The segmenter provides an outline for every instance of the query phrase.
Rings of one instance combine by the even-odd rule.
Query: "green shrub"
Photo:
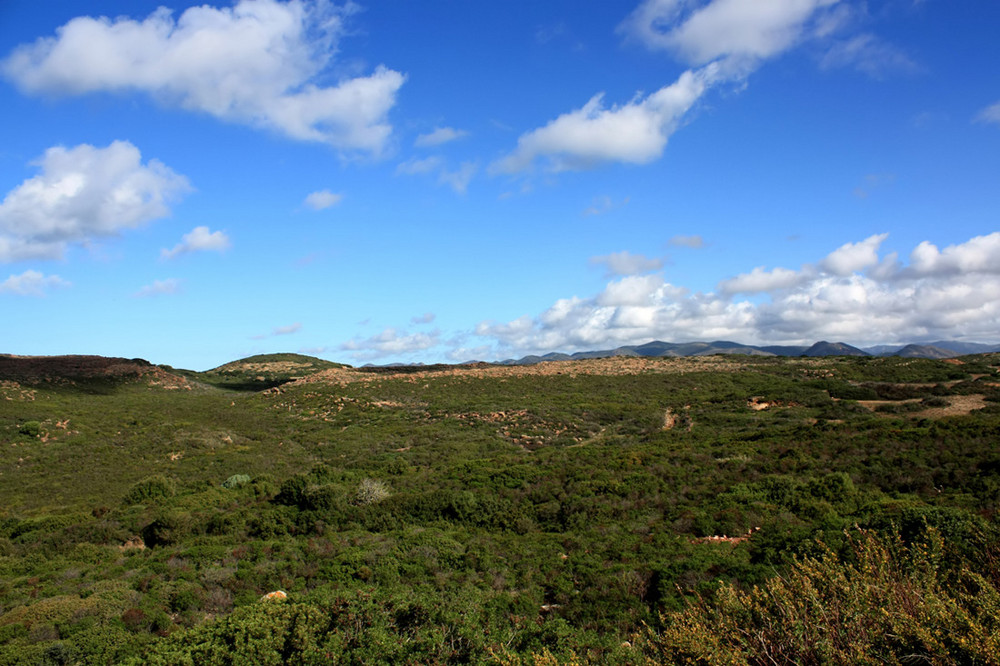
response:
[[[124,498],[126,504],[141,504],[153,502],[157,500],[173,497],[176,492],[176,485],[173,480],[162,475],[153,475],[133,484]]]
[[[27,421],[20,426],[18,432],[23,435],[34,438],[37,438],[41,433],[41,424],[37,421]]]
[[[223,488],[230,489],[238,488],[251,482],[251,476],[244,474],[235,474],[228,478],[221,484]]]
[[[844,558],[827,549],[820,557],[797,560],[789,574],[771,579],[763,586],[746,590],[724,583],[711,601],[701,597],[685,611],[663,616],[663,630],[646,636],[641,648],[657,663],[903,663],[918,654],[922,663],[997,663],[1000,658],[1000,591],[990,579],[964,568],[954,579],[944,576],[940,570],[944,542],[932,527],[924,540],[907,545],[898,537],[881,537],[870,531],[850,534],[851,553]]]

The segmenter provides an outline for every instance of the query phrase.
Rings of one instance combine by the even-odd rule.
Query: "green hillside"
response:
[[[491,366],[365,371],[293,354],[252,357],[200,374],[197,383],[125,382],[96,393],[51,378],[29,385],[0,376],[0,664],[572,663],[996,663],[1000,648],[1000,450],[1000,354],[955,359],[698,357],[681,359],[624,357],[519,367]]]
[[[310,356],[292,353],[254,355],[204,372],[180,371],[167,367],[171,371],[180,373],[194,380],[218,387],[244,391],[256,391],[263,390],[328,369],[350,367],[344,365]]]

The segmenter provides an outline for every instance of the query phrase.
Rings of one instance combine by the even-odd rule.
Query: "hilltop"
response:
[[[227,363],[204,372],[178,371],[188,377],[221,388],[249,391],[263,390],[325,370],[350,367],[346,365],[296,353],[277,353],[255,355]]]
[[[0,354],[0,378],[28,386],[55,384],[100,390],[109,388],[122,383],[143,382],[147,385],[171,389],[183,388],[189,389],[190,385],[186,378],[138,358],[130,359],[89,355],[23,356]]]

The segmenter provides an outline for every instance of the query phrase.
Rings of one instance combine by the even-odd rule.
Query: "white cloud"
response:
[[[431,156],[423,159],[412,159],[399,164],[396,169],[396,174],[417,175],[430,173],[442,167],[443,163],[442,158],[435,156]]]
[[[452,171],[442,168],[439,177],[439,183],[449,185],[457,194],[464,194],[467,190],[470,181],[478,170],[479,166],[476,162],[462,162],[457,170]]]
[[[639,254],[632,254],[626,251],[621,251],[613,254],[592,257],[589,262],[595,265],[604,265],[608,276],[630,276],[657,270],[663,268],[663,259],[649,258]]]
[[[696,66],[724,57],[758,60],[774,56],[795,45],[816,27],[823,25],[823,11],[837,4],[838,0],[712,0],[708,2],[683,0],[646,0],[618,27],[620,31],[652,48],[669,50]]]
[[[144,286],[137,291],[133,296],[141,298],[173,294],[180,292],[181,281],[175,278],[169,278],[164,280],[155,280],[152,284]]]
[[[231,242],[228,236],[222,231],[211,232],[207,226],[199,226],[183,236],[182,241],[171,250],[161,249],[161,258],[170,260],[184,254],[199,251],[223,251],[231,247]]]
[[[56,30],[56,35],[19,46],[1,65],[3,74],[27,94],[76,95],[97,92],[146,92],[165,104],[213,115],[223,120],[271,129],[298,140],[323,142],[345,151],[361,151],[379,155],[393,130],[386,119],[405,76],[379,65],[370,76],[343,80],[331,87],[319,84],[320,76],[330,63],[352,4],[342,10],[327,2],[241,0],[232,7],[216,8],[205,5],[188,8],[175,20],[170,10],[161,7],[143,20],[76,17]]]
[[[927,241],[921,243],[911,252],[909,269],[902,271],[902,275],[909,277],[919,277],[943,275],[970,275],[981,274],[1000,275],[1000,232],[995,232],[988,235],[975,237],[964,243],[947,247],[942,251],[933,244]]]
[[[444,160],[438,156],[431,156],[423,159],[412,159],[397,165],[396,174],[415,175],[424,175],[437,172],[438,184],[450,186],[457,194],[464,194],[467,190],[469,184],[479,169],[479,163],[471,161],[462,162],[456,170],[449,170]]]
[[[27,180],[7,194],[0,206],[0,262],[37,258],[62,258],[69,244],[85,244],[97,238],[113,236],[124,229],[137,227],[152,220],[170,215],[169,202],[190,189],[187,180],[155,159],[142,165],[140,151],[129,142],[115,141],[104,149],[84,144],[72,148],[52,147],[35,164],[41,169],[39,174]]]
[[[435,320],[436,316],[434,313],[428,312],[422,315],[413,317],[411,319],[411,323],[416,324],[427,324],[431,323]]]
[[[463,130],[459,130],[449,127],[439,127],[429,133],[419,135],[414,142],[415,147],[431,147],[440,145],[466,137],[469,133]]]
[[[338,349],[354,352],[352,356],[359,360],[370,360],[392,355],[403,355],[425,350],[438,345],[440,341],[440,331],[435,330],[428,333],[419,333],[409,334],[399,331],[394,328],[386,328],[380,333],[365,339],[353,339],[340,345]]]
[[[290,325],[277,327],[273,330],[273,335],[277,336],[293,334],[301,330],[302,326],[301,322],[296,322]]]
[[[844,276],[872,267],[879,263],[878,248],[888,236],[887,232],[882,234],[874,235],[859,243],[847,243],[831,253],[819,263],[820,268],[835,275]]]
[[[332,207],[340,203],[343,199],[343,195],[339,193],[334,193],[326,189],[310,193],[304,200],[304,204],[310,208],[317,211]]]
[[[801,272],[780,268],[776,268],[769,271],[761,267],[756,267],[751,272],[738,275],[720,282],[718,288],[721,293],[727,295],[742,294],[751,294],[763,292],[771,292],[798,286],[808,279],[807,275]]]
[[[977,122],[1000,124],[1000,100],[982,110],[976,117]]]
[[[294,323],[289,325],[276,327],[268,334],[260,334],[251,336],[251,339],[256,340],[263,340],[271,337],[295,334],[302,329],[302,325],[299,321]]]
[[[669,138],[696,103],[712,87],[728,82],[741,85],[762,60],[778,55],[808,37],[826,33],[830,20],[827,12],[840,0],[712,0],[706,3],[695,0],[645,0],[619,27],[619,31],[654,48],[668,49],[696,67],[685,72],[673,83],[647,96],[638,95],[628,104],[605,106],[602,92],[592,97],[583,107],[563,114],[542,127],[520,135],[517,148],[491,165],[490,172],[513,174],[527,171],[540,159],[551,172],[586,169],[605,162],[645,164],[661,157]]]
[[[31,296],[40,297],[45,295],[46,290],[53,288],[58,288],[71,286],[71,284],[57,275],[51,275],[47,276],[35,270],[27,270],[19,275],[12,275],[0,283],[0,294],[7,293],[23,296]]]
[[[674,341],[729,339],[750,344],[810,344],[820,339],[841,340],[860,345],[899,341],[931,341],[942,338],[995,341],[1000,327],[1000,231],[941,249],[926,241],[913,250],[908,267],[901,264],[894,253],[880,258],[877,253],[884,234],[841,246],[815,264],[807,264],[799,270],[759,268],[720,282],[718,293],[693,293],[665,282],[660,275],[632,276],[610,282],[601,293],[589,298],[563,298],[536,317],[524,316],[506,323],[485,321],[476,326],[475,334],[492,344],[494,358],[560,350],[567,352],[642,343],[655,339]],[[743,293],[764,294],[767,300],[755,303],[733,297]]]
[[[703,238],[699,235],[674,235],[668,242],[669,245],[677,247],[684,247],[692,249],[699,249],[705,246]]]
[[[897,72],[908,73],[916,71],[918,66],[899,49],[871,34],[861,34],[848,39],[834,43],[820,61],[820,66],[826,69],[841,67],[852,67],[875,79],[881,79],[889,74]]]
[[[677,81],[643,98],[638,98],[624,105],[607,108],[603,101],[603,93],[594,96],[581,108],[562,115],[544,126],[522,135],[515,150],[491,165],[491,172],[516,173],[529,169],[537,159],[544,159],[552,172],[588,168],[611,161],[639,164],[648,163],[660,157],[670,136],[683,116],[718,78],[719,70],[715,65],[710,65],[701,69],[684,72]]]

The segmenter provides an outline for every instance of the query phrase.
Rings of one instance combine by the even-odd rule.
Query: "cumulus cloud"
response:
[[[181,280],[174,278],[169,278],[164,280],[155,280],[150,285],[146,285],[139,289],[134,295],[135,297],[142,298],[174,294],[179,292],[181,287]]]
[[[368,76],[346,79],[328,87],[319,81],[330,63],[352,4],[343,10],[327,2],[310,3],[299,0],[241,0],[232,7],[216,8],[205,5],[188,8],[176,20],[170,10],[161,7],[143,20],[80,16],[57,29],[56,35],[18,46],[0,65],[3,74],[27,94],[76,95],[97,92],[145,92],[167,105],[210,114],[223,120],[271,129],[296,140],[323,142],[342,150],[380,154],[392,131],[386,117],[404,80],[404,75],[380,65]]]
[[[431,323],[435,320],[436,316],[434,313],[428,312],[422,315],[413,317],[411,319],[411,323],[416,324],[427,324]]]
[[[889,236],[885,233],[871,236],[863,241],[856,243],[847,243],[831,253],[820,262],[820,268],[834,275],[845,276],[879,264],[878,249],[882,242]]]
[[[910,267],[901,274],[907,277],[916,277],[979,274],[1000,275],[1000,232],[995,232],[988,235],[975,237],[964,243],[949,246],[940,251],[937,246],[927,241],[921,242],[910,255]]]
[[[0,262],[42,258],[61,258],[70,244],[86,244],[95,239],[117,235],[123,229],[133,228],[170,214],[169,203],[190,189],[188,180],[154,159],[143,165],[139,149],[127,141],[115,141],[104,149],[84,144],[72,148],[52,147],[33,164],[39,167],[39,174],[27,180],[6,195],[0,206]]]
[[[977,122],[991,123],[1000,125],[1000,100],[982,110],[976,117]]]
[[[184,254],[200,251],[223,251],[231,247],[231,242],[228,236],[222,231],[211,232],[207,226],[198,226],[182,237],[182,241],[170,250],[161,249],[161,259],[170,260]]]
[[[426,333],[417,333],[409,334],[391,327],[385,329],[380,333],[365,339],[353,339],[340,345],[339,349],[352,352],[355,359],[362,360],[371,360],[392,355],[404,355],[425,350],[438,345],[441,337],[440,331],[436,330]]]
[[[71,286],[69,282],[56,275],[45,275],[35,270],[28,270],[18,275],[12,275],[0,283],[0,294],[7,293],[23,296],[29,296],[40,297],[45,295],[47,290],[53,288],[59,288]]]
[[[468,132],[463,130],[459,130],[449,127],[439,127],[429,133],[419,135],[414,142],[415,147],[433,147],[457,140],[467,136]]]
[[[334,193],[326,189],[310,193],[305,199],[304,204],[308,207],[317,211],[327,209],[340,203],[343,199],[343,195],[339,193]]]
[[[630,276],[657,270],[663,268],[663,260],[656,258],[648,258],[640,254],[632,254],[626,251],[621,251],[613,254],[592,257],[589,262],[594,265],[605,265],[607,276]]]
[[[811,36],[825,34],[831,21],[827,14],[840,0],[709,0],[645,0],[619,27],[620,32],[653,48],[668,50],[693,66],[672,83],[646,96],[639,94],[628,103],[607,105],[601,92],[579,108],[563,114],[543,126],[520,135],[516,149],[491,164],[490,172],[512,174],[528,171],[539,160],[552,172],[587,169],[609,161],[643,165],[661,157],[669,139],[693,107],[711,89],[723,83],[743,84],[749,75],[763,60],[775,56]]]
[[[661,275],[629,276],[611,281],[602,292],[587,298],[562,298],[536,317],[524,316],[509,322],[481,321],[474,333],[494,346],[494,356],[513,356],[557,350],[574,351],[640,343],[655,339],[675,341],[728,339],[751,344],[809,344],[821,339],[842,340],[861,345],[898,341],[930,341],[943,338],[996,341],[1000,323],[1000,231],[940,249],[929,241],[919,244],[910,255],[909,265],[902,265],[894,254],[878,257],[884,234],[841,246],[822,259],[797,270],[761,268],[721,281],[716,293],[694,293],[665,281]],[[741,294],[762,294],[766,300],[754,303],[737,297]]]
[[[651,48],[668,50],[696,66],[722,57],[760,60],[774,56],[795,45],[813,30],[824,24],[823,11],[837,4],[839,0],[719,0],[696,2],[684,0],[646,0],[619,26],[619,31]]]
[[[763,267],[756,267],[751,272],[738,275],[721,281],[718,286],[719,292],[726,295],[743,294],[752,294],[764,292],[770,292],[797,286],[808,280],[808,273],[781,268],[767,270]]]
[[[522,135],[515,150],[492,164],[491,171],[495,173],[516,173],[528,169],[539,159],[545,160],[548,170],[555,172],[590,168],[604,162],[648,163],[661,156],[669,138],[683,116],[719,77],[719,67],[710,65],[698,70],[686,71],[673,83],[645,97],[638,98],[624,105],[605,106],[603,93],[595,95],[583,107],[561,115],[544,126]]]

